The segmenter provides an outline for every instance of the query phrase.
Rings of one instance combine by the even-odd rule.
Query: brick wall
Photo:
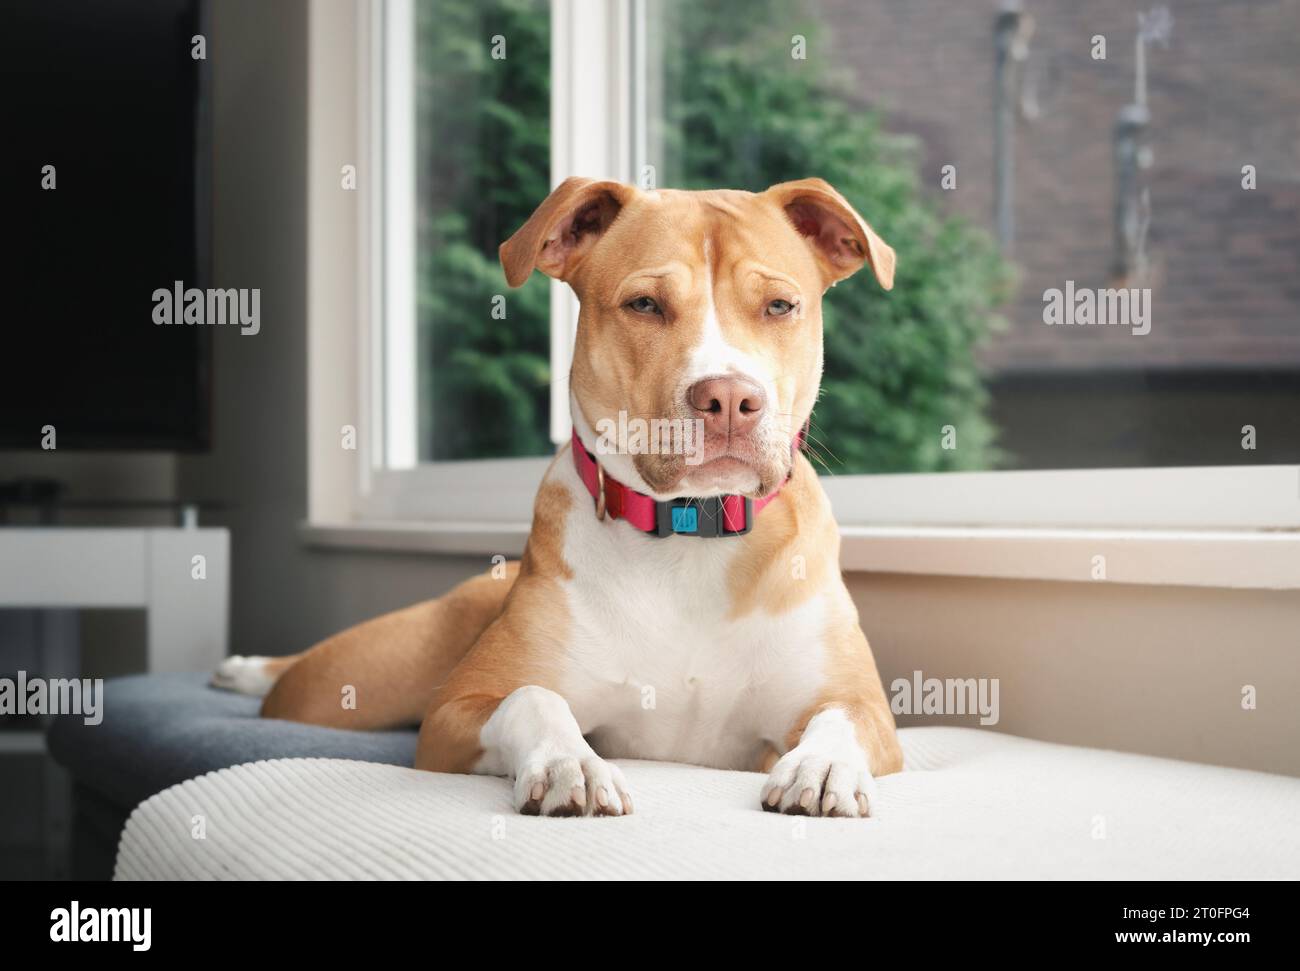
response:
[[[1151,223],[1148,248],[1152,261],[1152,332],[1139,340],[1123,328],[1050,328],[1042,323],[1043,291],[1072,278],[1079,287],[1113,286],[1114,126],[1119,109],[1133,100],[1136,11],[1156,5],[1122,0],[1023,0],[1035,23],[1027,74],[1040,94],[1041,116],[1017,123],[1014,257],[1021,278],[1018,294],[1006,311],[1012,327],[991,349],[987,360],[996,373],[1073,369],[1300,368],[1300,0],[1172,0],[1173,29],[1168,47],[1148,48]],[[921,143],[923,176],[943,205],[993,230],[993,121],[995,0],[820,0],[832,60],[851,76],[853,97],[881,112],[887,129],[916,136]],[[940,167],[957,165],[958,189],[939,190]],[[1258,189],[1241,189],[1241,166],[1257,166]],[[1091,38],[1099,33],[1107,38],[1107,58],[1093,61]]]

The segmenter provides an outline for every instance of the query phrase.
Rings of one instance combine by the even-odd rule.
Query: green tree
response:
[[[420,3],[417,8],[417,193],[421,203],[418,231],[418,333],[421,452],[422,461],[549,454],[549,293],[547,280],[536,273],[518,292],[508,288],[497,258],[497,246],[520,226],[549,191],[549,17],[547,0],[491,0],[487,2]],[[505,296],[506,320],[493,319],[493,300]],[[504,57],[493,58],[492,37],[505,38]]]

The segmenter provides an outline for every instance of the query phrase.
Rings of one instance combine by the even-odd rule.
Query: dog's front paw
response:
[[[602,816],[617,816],[631,814],[633,807],[624,777],[619,768],[592,754],[583,756],[540,758],[530,760],[524,769],[516,773],[514,800],[516,810],[526,815],[563,816],[597,815]]]
[[[874,792],[874,780],[864,765],[825,756],[796,747],[777,762],[767,780],[761,793],[761,805],[765,811],[796,815],[843,817],[868,817]]]

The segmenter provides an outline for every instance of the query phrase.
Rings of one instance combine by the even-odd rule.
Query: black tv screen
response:
[[[0,333],[0,448],[41,448],[43,427],[55,427],[57,448],[119,448],[203,450],[209,443],[210,338],[203,326],[157,326],[152,319],[154,291],[183,280],[185,287],[208,288],[210,161],[208,60],[194,58],[192,37],[205,34],[205,55],[213,56],[199,0],[8,0],[0,6],[0,75],[3,85],[3,157],[5,208],[4,304],[10,311]]]

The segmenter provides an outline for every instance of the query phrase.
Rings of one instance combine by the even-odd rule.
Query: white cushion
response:
[[[787,817],[763,812],[757,806],[763,775],[661,763],[622,761],[637,811],[627,818],[537,818],[514,814],[507,780],[489,777],[433,774],[387,765],[331,759],[293,759],[256,762],[210,773],[159,792],[136,808],[122,833],[116,869],[117,879],[276,878],[1122,878],[1300,878],[1300,779],[1119,753],[1061,746],[975,729],[917,728],[900,731],[908,769],[879,780],[879,798],[870,820]]]

